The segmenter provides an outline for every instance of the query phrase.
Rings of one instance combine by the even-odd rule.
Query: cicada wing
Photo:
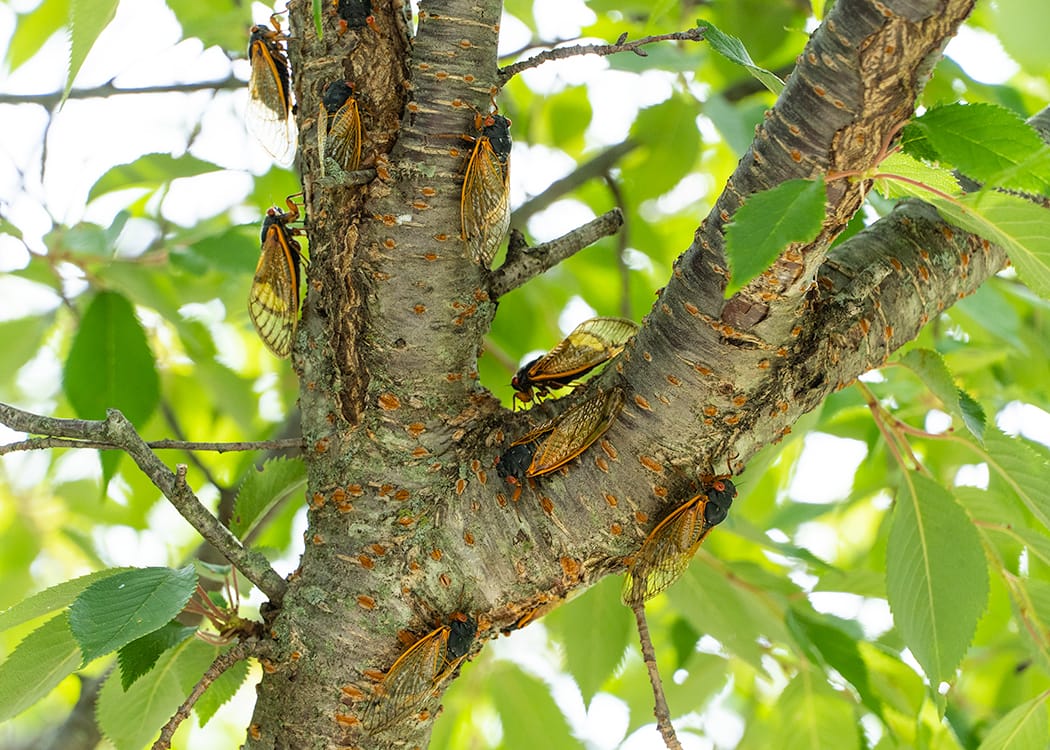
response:
[[[622,592],[622,601],[630,607],[647,601],[663,591],[678,579],[686,569],[692,557],[710,529],[703,521],[704,498],[697,496],[678,507],[648,534],[626,575]]]
[[[290,238],[287,228],[280,224],[272,224],[266,233],[249,296],[249,314],[262,341],[276,355],[283,358],[290,354],[298,319],[299,298],[298,285],[300,259],[295,241]]]
[[[488,268],[510,225],[509,178],[509,163],[501,163],[487,138],[482,137],[477,140],[466,170],[461,201],[462,235],[475,261]]]
[[[554,420],[549,435],[536,451],[528,471],[528,476],[539,476],[550,473],[582,453],[609,429],[622,407],[625,399],[623,391],[617,387],[606,391],[598,391],[594,396],[571,407]]]
[[[627,319],[598,317],[584,321],[547,354],[531,365],[527,374],[531,382],[556,381],[563,384],[573,377],[583,374],[620,353],[627,340],[637,332],[639,325]]]
[[[291,105],[289,97],[287,61],[283,59],[283,53],[278,49],[274,49],[275,43],[262,40],[251,43],[251,69],[248,102],[245,115],[248,129],[279,164],[287,166],[293,161],[297,134],[294,121],[291,116]]]
[[[327,157],[331,159],[344,171],[354,171],[359,167],[362,142],[362,130],[359,110],[356,99],[350,97],[331,119],[330,128],[327,135],[325,153]]]
[[[429,696],[444,675],[445,658],[449,629],[446,625],[426,635],[410,647],[398,658],[376,690],[376,699],[364,712],[362,723],[372,731],[389,727],[409,714]]]

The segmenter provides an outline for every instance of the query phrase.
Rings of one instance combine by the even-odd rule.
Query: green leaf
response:
[[[1019,525],[1002,529],[991,529],[991,530],[1017,537],[1019,541],[1027,547],[1030,555],[1040,560],[1043,566],[1050,568],[1050,537]]]
[[[1014,492],[1024,505],[1046,528],[1050,530],[1050,499],[1046,492],[1050,476],[1050,466],[1033,448],[1021,440],[1008,437],[993,425],[989,425],[985,435],[986,455],[993,480],[998,486],[1000,482]]]
[[[704,115],[710,119],[721,134],[726,143],[737,156],[743,156],[749,148],[754,137],[755,127],[761,122],[766,109],[763,103],[757,100],[751,103],[731,103],[721,96],[713,93],[704,103]]]
[[[951,680],[969,645],[987,601],[989,588],[987,568],[978,533],[963,509],[943,487],[920,474],[907,474],[898,493],[886,550],[887,596],[897,629],[925,672],[935,693],[940,683]]]
[[[695,652],[697,643],[701,635],[688,621],[682,618],[675,618],[668,630],[668,638],[675,654],[674,669],[682,668]]]
[[[201,726],[205,725],[219,709],[235,695],[243,684],[249,674],[249,661],[241,660],[234,664],[220,675],[206,690],[194,706]]]
[[[167,6],[174,13],[182,27],[183,37],[198,37],[206,48],[217,44],[225,50],[237,50],[243,56],[247,47],[247,31],[252,22],[250,7],[237,0],[211,0],[205,4],[195,0],[167,0]]]
[[[1048,724],[1047,703],[1050,692],[1044,691],[1038,696],[1016,707],[994,725],[985,737],[977,750],[1040,750],[1046,746],[1046,740],[1050,733],[1050,724]]]
[[[924,134],[941,159],[950,163],[972,179],[1003,187],[1044,192],[1050,185],[1047,174],[1036,171],[1046,163],[1040,158],[1032,158],[1048,149],[1036,131],[1014,112],[994,104],[979,103],[975,104],[953,104],[934,108],[912,122],[916,129]]]
[[[490,683],[500,687],[492,693],[492,699],[499,714],[503,730],[502,750],[534,750],[539,747],[549,750],[561,748],[578,748],[578,743],[572,740],[566,719],[554,701],[549,689],[544,683],[507,662],[497,662],[493,667]]]
[[[162,654],[154,668],[125,691],[121,687],[119,675],[111,673],[100,691],[96,709],[96,718],[100,729],[118,750],[140,750],[150,742],[164,724],[182,704],[193,684],[200,679],[216,656],[217,649],[191,637]]]
[[[176,157],[166,153],[151,153],[142,156],[132,162],[115,166],[100,177],[91,188],[87,199],[89,203],[100,196],[113,191],[131,188],[145,188],[154,190],[178,178],[190,177],[220,171],[224,168],[211,162],[205,161],[188,154]]]
[[[65,363],[63,375],[63,390],[78,416],[85,419],[103,419],[108,408],[117,408],[134,424],[144,424],[160,400],[159,381],[152,352],[143,329],[135,316],[131,303],[123,296],[114,292],[100,292],[90,303],[82,318]],[[101,456],[104,488],[115,474],[121,455],[118,451],[104,451]]]
[[[960,193],[960,186],[954,175],[946,169],[928,164],[906,153],[894,151],[878,165],[878,173],[885,176],[875,180],[875,187],[883,196],[891,197],[911,196],[926,200],[931,188],[952,195]],[[917,185],[901,180],[893,179],[885,175],[900,176],[922,184]]]
[[[575,87],[545,98],[542,110],[542,121],[553,145],[569,153],[582,151],[585,146],[584,134],[592,119],[592,107],[585,87]]]
[[[619,603],[619,577],[607,576],[578,599],[558,609],[545,619],[550,632],[563,643],[568,672],[574,677],[581,691],[586,706],[622,661],[630,636],[633,620],[629,611]]]
[[[137,679],[150,671],[164,651],[177,645],[194,634],[197,629],[191,626],[185,626],[176,621],[166,623],[162,627],[131,642],[120,649],[118,653],[118,660],[121,676],[121,685],[125,692]]]
[[[275,458],[265,462],[262,472],[253,466],[239,489],[230,526],[231,533],[241,538],[247,533],[257,519],[263,515],[265,511],[305,485],[305,465],[301,459]]]
[[[126,297],[113,292],[100,292],[90,303],[82,318],[65,363],[63,378],[64,391],[77,416],[86,419],[103,419],[108,408],[118,408],[134,424],[143,424],[155,409],[159,400],[159,381],[153,356],[143,329],[135,316],[134,309]]]
[[[732,278],[724,292],[727,299],[768,268],[789,244],[809,242],[817,236],[825,216],[825,183],[822,178],[816,180],[790,180],[770,189],[750,196],[736,212],[726,230],[726,251]]]
[[[69,0],[45,0],[32,11],[18,15],[4,60],[9,67],[9,72],[13,72],[37,53],[47,40],[67,24],[69,16]]]
[[[248,275],[254,273],[260,253],[260,241],[258,224],[236,226],[227,230],[196,239],[183,252],[194,255],[196,259],[205,261],[207,266],[214,268],[223,273]]]
[[[864,706],[877,716],[882,717],[882,704],[877,694],[872,690],[866,665],[858,648],[859,635],[849,633],[836,623],[836,618],[826,615],[821,615],[793,606],[788,612],[787,625],[802,647],[811,653],[815,651],[816,660],[835,670],[856,689]]]
[[[136,569],[118,574],[92,584],[72,603],[69,614],[70,628],[81,648],[85,665],[94,659],[118,649],[166,624],[183,609],[196,587],[197,577],[192,565],[178,570],[160,567]]]
[[[851,750],[859,747],[859,737],[856,729],[857,719],[847,702],[839,699],[827,684],[823,675],[811,668],[802,668],[788,684],[776,705],[776,713],[780,729],[779,736],[781,740],[777,745],[778,750]]]
[[[625,158],[623,170],[624,182],[633,186],[633,194],[639,199],[659,196],[673,189],[695,166],[700,155],[701,136],[696,124],[699,108],[694,98],[681,95],[674,95],[659,104],[641,110],[631,128],[631,138],[644,145]]]
[[[1017,196],[992,192],[964,196],[957,203],[934,197],[928,199],[938,210],[945,220],[1001,246],[1008,254],[1022,281],[1044,299],[1050,299],[1050,211]]]
[[[316,33],[319,40],[323,38],[322,9],[322,0],[312,0],[312,7],[313,17]]]
[[[983,410],[977,402],[956,385],[950,371],[938,352],[928,349],[912,349],[898,360],[903,365],[914,372],[942,403],[946,411],[955,417],[962,419],[967,428],[979,441],[983,439],[986,419]]]
[[[70,227],[57,227],[45,236],[45,241],[50,248],[62,251],[67,251],[80,255],[98,256],[104,258],[113,258],[116,252],[116,241],[131,215],[127,211],[117,212],[112,223],[108,228],[89,222],[80,222]]]
[[[109,24],[115,16],[118,0],[72,0],[70,10],[71,40],[71,48],[68,73],[65,88],[66,95],[70,91],[80,69],[88,54],[102,32]]]
[[[704,37],[713,49],[729,60],[745,68],[755,78],[774,94],[780,94],[784,87],[784,82],[772,72],[759,66],[754,62],[741,40],[736,37],[723,33],[714,24],[699,18],[696,24],[705,28]]]
[[[66,616],[62,614],[53,618],[39,628],[28,634],[0,666],[0,723],[18,714],[44,697],[80,665],[80,651],[70,632]]]
[[[0,613],[0,632],[35,618],[66,608],[89,586],[96,582],[134,569],[123,567],[102,570],[67,581],[39,592]]]
[[[1029,73],[1036,75],[1047,72],[1050,68],[1046,52],[1045,26],[1033,21],[1042,17],[1046,10],[1046,6],[1043,0],[998,0],[989,7],[992,12],[992,25],[1007,53]]]
[[[682,578],[668,589],[667,594],[675,608],[697,631],[710,636],[722,643],[728,652],[744,660],[761,673],[766,669],[762,661],[765,650],[760,644],[767,641],[788,642],[789,636],[783,622],[772,614],[763,595],[728,580],[723,572],[702,557],[693,561]]]

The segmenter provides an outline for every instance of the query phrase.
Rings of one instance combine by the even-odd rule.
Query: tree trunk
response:
[[[888,135],[913,112],[915,99],[944,45],[973,6],[971,0],[839,0],[814,36],[713,211],[699,226],[633,343],[595,382],[535,412],[549,416],[611,387],[623,388],[627,404],[603,439],[562,470],[530,482],[519,495],[495,473],[497,458],[536,420],[505,408],[478,382],[477,356],[498,304],[490,272],[473,261],[460,235],[459,195],[476,112],[487,113],[500,78],[494,61],[501,5],[493,0],[452,0],[421,5],[417,35],[410,41],[400,8],[375,0],[375,24],[340,34],[326,5],[323,40],[314,31],[310,2],[291,3],[291,55],[296,89],[310,259],[306,299],[295,359],[309,475],[307,548],[280,610],[270,622],[277,658],[266,664],[247,745],[252,748],[421,747],[427,744],[439,695],[373,737],[361,722],[375,688],[368,674],[388,670],[410,642],[465,612],[479,624],[472,650],[605,575],[618,572],[659,517],[689,496],[699,474],[719,473],[729,460],[739,472],[758,449],[778,440],[796,419],[916,335],[924,321],[974,289],[1006,262],[1001,250],[944,224],[927,205],[912,201],[829,253],[830,244],[861,205],[868,184],[850,179],[829,180],[824,230],[813,244],[789,247],[771,269],[727,302],[722,230],[746,196],[790,179],[870,167]],[[363,166],[376,168],[377,178],[363,187],[319,184],[315,116],[325,85],[344,78],[354,84],[365,130]],[[536,254],[525,252],[510,262],[535,266]]]

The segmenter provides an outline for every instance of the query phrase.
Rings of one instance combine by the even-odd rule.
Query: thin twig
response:
[[[585,224],[556,239],[531,248],[513,249],[509,247],[506,262],[492,274],[489,291],[494,300],[518,287],[584,248],[604,237],[615,233],[623,223],[623,213],[618,209],[613,209]]]
[[[300,438],[288,438],[262,441],[224,442],[201,442],[174,440],[149,441],[145,444],[151,449],[158,450],[210,451],[221,453],[241,451],[278,450],[301,448],[302,442]],[[59,437],[28,438],[15,443],[0,445],[0,455],[18,451],[40,450],[52,448],[66,448],[108,450],[123,450],[122,446],[107,442]]]
[[[669,750],[682,750],[671,721],[669,709],[659,673],[654,649],[645,616],[644,602],[639,602],[631,606],[635,615],[641,646],[644,661],[646,665],[652,687],[654,698],[654,715],[657,721],[657,727],[666,745]]]
[[[170,748],[173,735],[181,723],[188,718],[196,702],[210,685],[230,667],[251,655],[251,648],[248,642],[240,642],[228,650],[218,655],[212,664],[200,679],[194,686],[189,695],[176,712],[161,730],[159,737],[152,746],[152,750],[166,750]]]
[[[205,90],[234,90],[246,87],[247,82],[231,74],[224,79],[197,82],[122,88],[115,85],[112,80],[97,87],[82,89],[73,89],[65,99],[107,98],[113,96],[136,94],[171,93],[188,93]],[[63,91],[59,91],[43,94],[14,94],[0,93],[0,104],[18,104],[31,103],[40,105],[51,109],[63,100]]]
[[[643,57],[648,55],[641,47],[648,44],[664,41],[691,41],[698,42],[703,40],[704,27],[698,27],[684,31],[661,35],[651,36],[628,42],[625,33],[613,44],[576,45],[549,49],[525,60],[520,61],[499,70],[499,76],[503,86],[512,76],[551,60],[565,59],[574,56],[590,54],[605,56],[622,52],[632,52]]]
[[[105,420],[62,419],[33,414],[0,402],[0,423],[18,431],[85,440],[121,447],[195,529],[276,604],[280,603],[287,588],[287,582],[277,574],[262,554],[248,549],[204,507],[189,487],[157,457],[120,411],[109,409]]]

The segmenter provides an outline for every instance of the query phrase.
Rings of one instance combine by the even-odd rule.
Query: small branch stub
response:
[[[508,248],[507,261],[491,276],[490,293],[495,300],[513,290],[584,248],[604,237],[614,234],[623,225],[623,213],[615,208],[558,238],[531,248],[521,248],[515,243]]]

